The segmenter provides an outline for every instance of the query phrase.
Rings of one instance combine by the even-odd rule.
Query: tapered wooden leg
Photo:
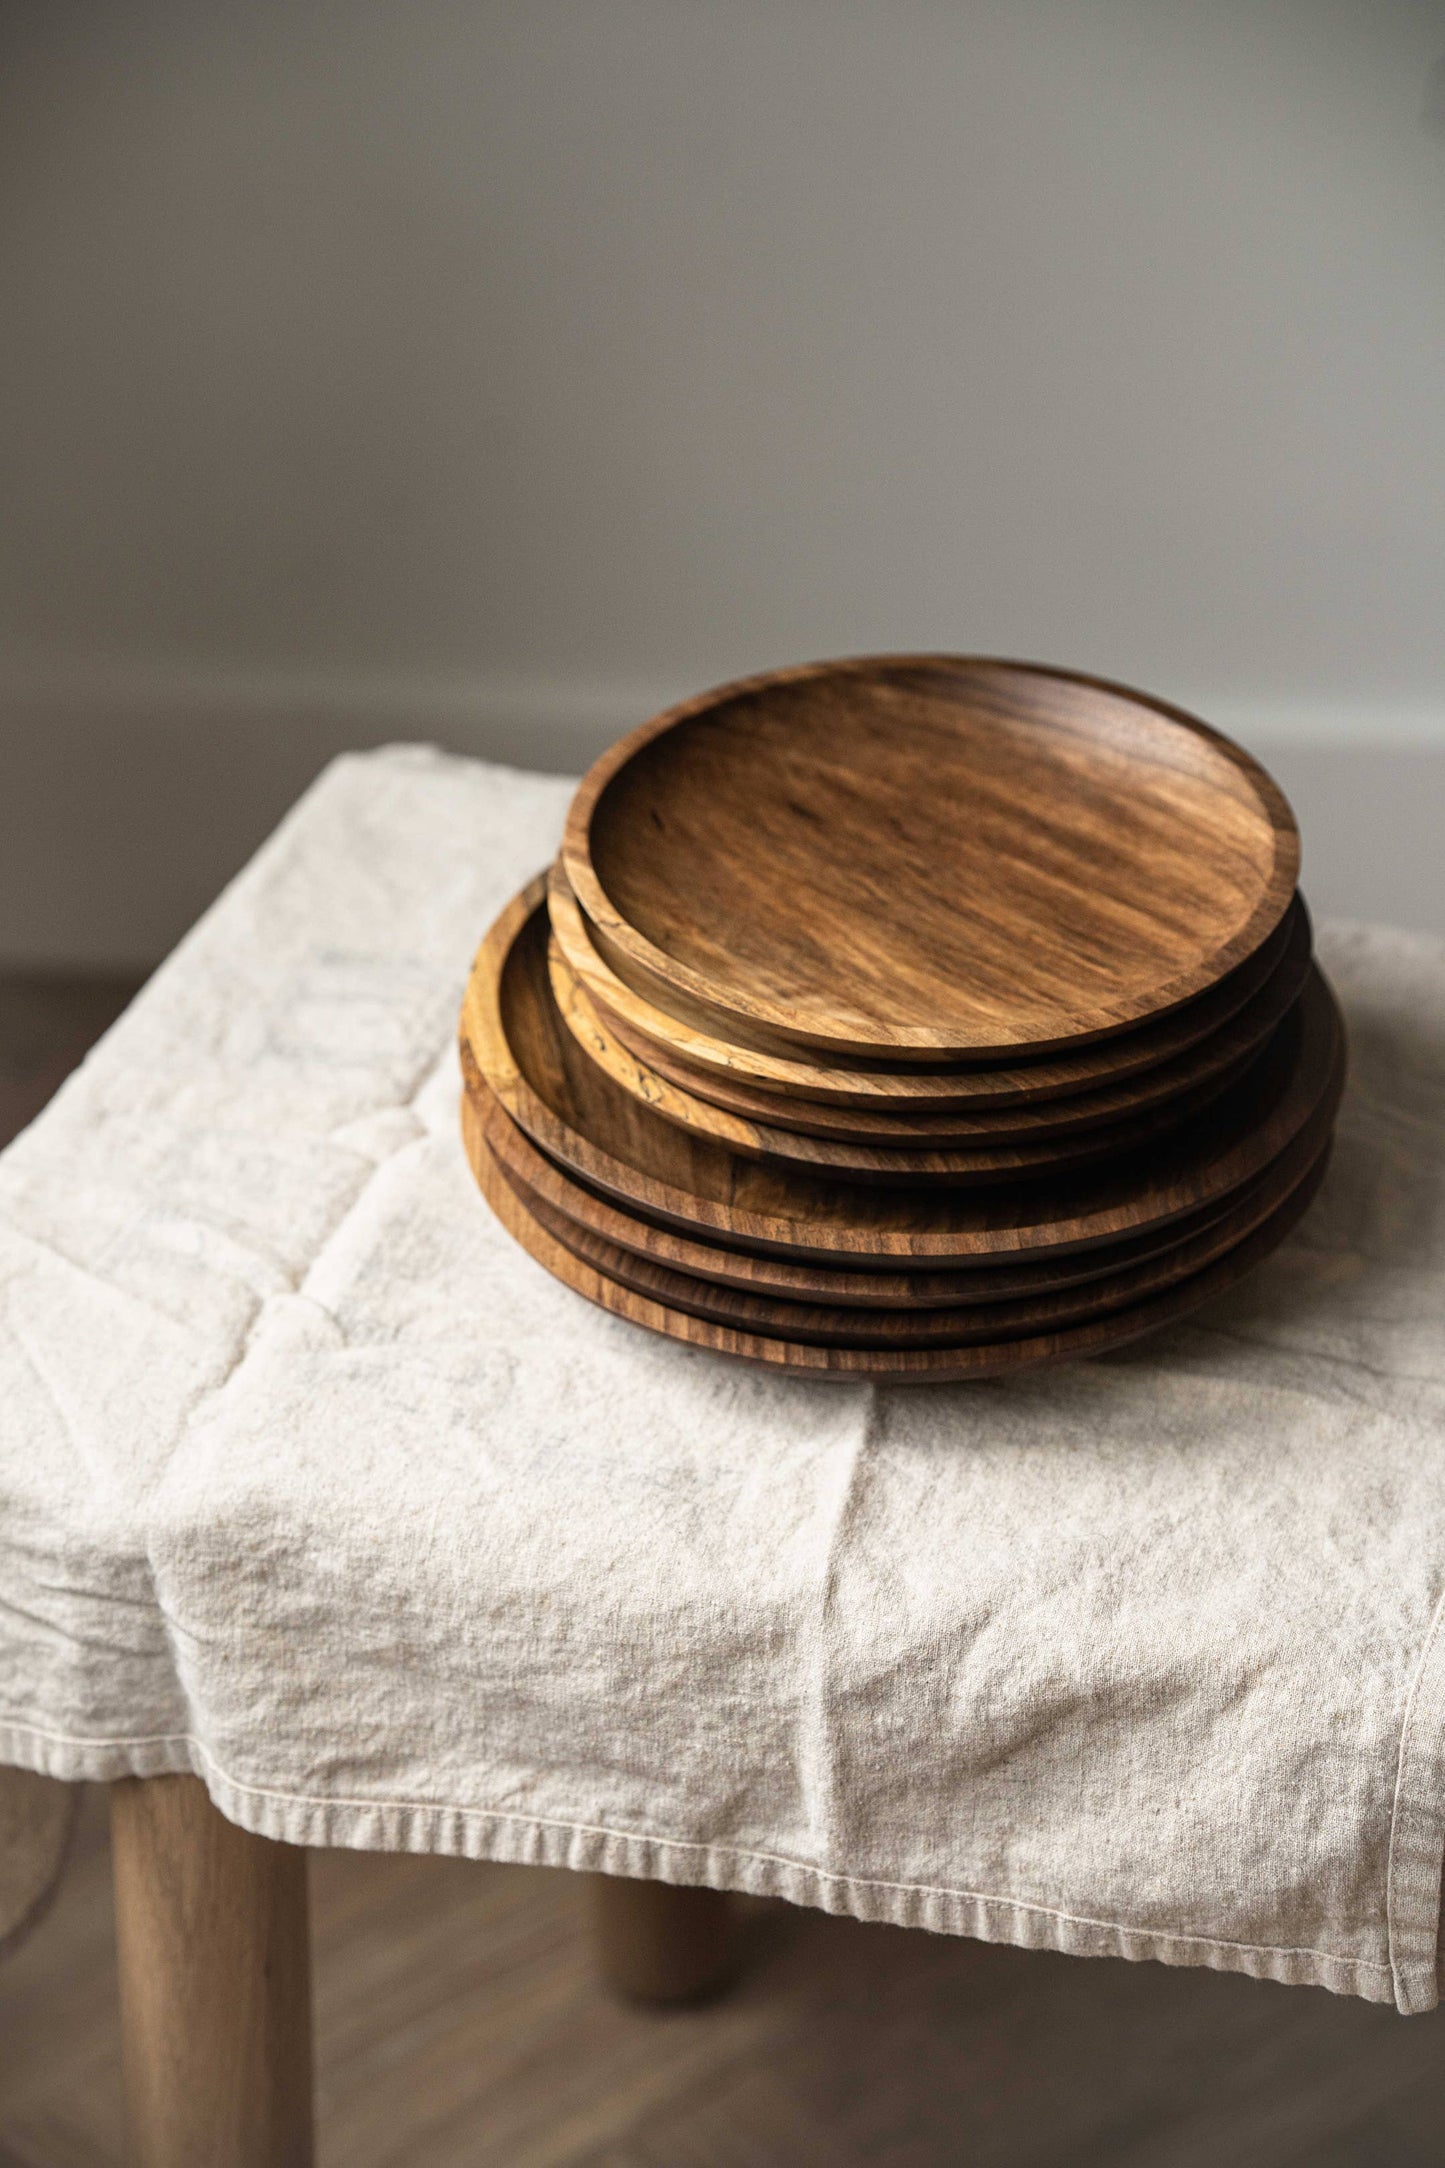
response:
[[[219,1814],[200,1781],[187,1775],[118,1782],[111,1787],[114,1878],[127,2098],[134,2168],[311,2168],[313,2154],[310,1995],[305,1852],[246,1833]]]
[[[673,1886],[659,1882],[593,1875],[587,1878],[599,1970],[608,1987],[630,1999],[658,2004],[693,2002],[717,1993],[731,1982],[735,1961],[732,1908],[728,1894],[705,1888]]]

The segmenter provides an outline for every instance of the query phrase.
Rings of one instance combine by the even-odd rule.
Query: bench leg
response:
[[[735,1959],[732,1908],[728,1894],[709,1889],[589,1874],[589,1894],[599,1970],[607,1986],[628,1999],[658,2004],[698,2002],[730,1985]]]
[[[111,1788],[113,1863],[126,2084],[132,2161],[142,2168],[311,2168],[313,2149],[310,1993],[305,1852],[246,1833],[222,1816],[194,1776],[117,1781]]]

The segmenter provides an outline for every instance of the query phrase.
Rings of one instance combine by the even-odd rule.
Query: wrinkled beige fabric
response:
[[[648,1336],[585,1305],[517,1251],[477,1196],[457,1143],[453,1018],[473,947],[498,906],[553,850],[570,786],[410,749],[342,761],[323,778],[0,1168],[0,1760],[69,1779],[195,1768],[238,1822],[297,1842],[447,1851],[736,1887],[911,1925],[1067,1950],[1211,1965],[1427,2008],[1433,2003],[1445,1802],[1445,950],[1430,941],[1368,929],[1324,929],[1321,946],[1352,1023],[1354,1068],[1333,1172],[1298,1234],[1251,1282],[1183,1326],[1112,1358],[988,1385],[887,1390],[780,1379]]]

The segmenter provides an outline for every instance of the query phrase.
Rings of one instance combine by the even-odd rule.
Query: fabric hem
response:
[[[1417,2014],[1435,2008],[1440,2000],[1438,1976],[1442,1872],[1445,1868],[1445,1598],[1443,1594],[1433,1617],[1407,1704],[1402,1728],[1387,1877],[1387,1915],[1394,1998],[1402,2014]]]
[[[1399,2000],[1390,1965],[1311,1949],[1253,1944],[1138,1927],[1082,1917],[1025,1901],[963,1890],[841,1874],[776,1854],[473,1807],[401,1801],[330,1800],[248,1786],[219,1767],[200,1742],[185,1733],[86,1741],[21,1725],[0,1726],[0,1758],[76,1783],[191,1772],[202,1778],[221,1813],[253,1833],[298,1846],[441,1854],[506,1864],[536,1865],[741,1892],[875,1922],[1078,1956],[1103,1956],[1235,1972],[1288,1985],[1311,1985],[1381,2003]]]

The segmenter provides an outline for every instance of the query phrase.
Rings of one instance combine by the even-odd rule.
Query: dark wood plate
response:
[[[813,1104],[914,1117],[999,1110],[1015,1115],[1061,1100],[1136,1085],[1144,1105],[1162,1069],[1200,1057],[1223,1029],[1261,1003],[1272,1024],[1290,1005],[1303,981],[1311,953],[1311,928],[1302,898],[1296,896],[1275,934],[1214,987],[1165,1017],[1065,1055],[999,1065],[900,1068],[859,1063],[844,1067],[800,1049],[763,1048],[713,1036],[702,1019],[689,1023],[638,996],[600,957],[559,863],[548,876],[549,917],[565,963],[624,1042],[651,1062],[679,1064],[679,1079],[700,1092],[711,1085],[758,1089],[803,1102],[802,1117]],[[1164,1077],[1163,1092],[1176,1088],[1176,1078]]]
[[[1224,1199],[1146,1233],[1091,1248],[996,1264],[977,1260],[956,1269],[884,1270],[848,1264],[833,1266],[726,1247],[723,1243],[654,1222],[595,1192],[540,1152],[512,1120],[478,1074],[466,1086],[473,1119],[515,1189],[615,1245],[699,1279],[801,1303],[909,1309],[983,1303],[1074,1287],[1158,1255],[1207,1227],[1266,1179],[1268,1170]],[[1324,1109],[1290,1149],[1305,1166],[1327,1132]]]
[[[1202,1104],[1210,1086],[1219,1085],[1261,1045],[1299,995],[1310,963],[1310,941],[1307,919],[1290,920],[1300,936],[1261,989],[1220,1029],[1178,1058],[1101,1089],[1059,1098],[955,1113],[909,1113],[901,1100],[889,1111],[824,1104],[758,1088],[689,1065],[651,1047],[592,1005],[609,1032],[646,1069],[701,1099],[747,1119],[810,1136],[913,1149],[1036,1143],[1143,1117],[1170,1104]],[[575,981],[554,941],[548,960],[558,1007],[566,1017]]]
[[[915,1186],[946,1182],[961,1186],[1011,1182],[1084,1166],[1153,1144],[1203,1108],[1239,1074],[1256,1049],[1248,1046],[1224,1069],[1192,1087],[1114,1122],[1044,1134],[987,1138],[968,1144],[855,1141],[832,1131],[811,1132],[732,1112],[667,1077],[618,1038],[577,980],[569,976],[554,944],[548,954],[549,991],[554,1006],[579,1046],[622,1090],[667,1121],[742,1155],[825,1176]]]
[[[561,1282],[612,1314],[681,1342],[780,1371],[835,1381],[868,1378],[906,1384],[963,1382],[1100,1354],[1176,1321],[1234,1285],[1267,1257],[1292,1229],[1308,1203],[1308,1184],[1302,1185],[1263,1226],[1209,1266],[1160,1295],[1089,1322],[1023,1338],[943,1348],[876,1348],[827,1346],[741,1331],[650,1300],[599,1272],[550,1235],[529,1212],[483,1146],[475,1172],[486,1197],[503,1226],[532,1257]]]
[[[742,1157],[663,1121],[616,1086],[581,1051],[557,1015],[539,960],[547,932],[539,877],[504,911],[479,951],[463,1005],[464,1048],[506,1109],[541,1149],[596,1189],[651,1218],[746,1248],[832,1263],[946,1268],[980,1260],[1086,1248],[1163,1226],[1226,1195],[1266,1167],[1342,1084],[1343,1028],[1325,981],[1313,967],[1300,1000],[1246,1074],[1178,1137],[1106,1170],[990,1190],[907,1189],[822,1179]]]
[[[1239,748],[1188,715],[1127,688],[1064,672],[982,658],[913,655],[814,665],[740,682],[684,704],[628,735],[583,778],[566,823],[562,863],[604,958],[664,1009],[679,995],[717,1019],[723,1036],[758,1027],[786,1042],[891,1059],[1049,1051],[1110,1034],[1171,1009],[1217,983],[1275,930],[1296,886],[1299,838],[1287,804],[1265,771]]]
[[[1161,1137],[1202,1108],[1242,1070],[1297,998],[1308,969],[1307,947],[1296,973],[1275,972],[1263,994],[1209,1042],[1179,1062],[1104,1092],[1017,1108],[913,1117],[830,1107],[718,1083],[657,1057],[618,1030],[570,973],[554,939],[548,960],[553,1001],[576,1039],[620,1086],[668,1119],[745,1154],[860,1179],[989,1181],[1084,1164]]]
[[[1155,1296],[1210,1265],[1262,1226],[1303,1183],[1312,1195],[1323,1175],[1330,1148],[1329,1139],[1303,1160],[1296,1149],[1282,1156],[1248,1195],[1205,1228],[1143,1262],[1066,1289],[1030,1294],[986,1304],[965,1302],[949,1307],[900,1309],[802,1303],[733,1288],[676,1271],[609,1242],[567,1214],[552,1207],[509,1175],[502,1160],[492,1157],[527,1211],[556,1241],[606,1277],[664,1306],[741,1330],[824,1345],[868,1347],[943,1347],[1029,1336],[1088,1321]],[[474,1115],[463,1119],[469,1157],[485,1147],[485,1129]]]

